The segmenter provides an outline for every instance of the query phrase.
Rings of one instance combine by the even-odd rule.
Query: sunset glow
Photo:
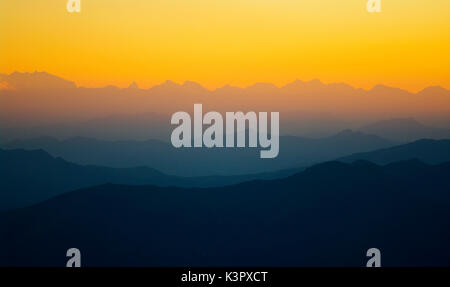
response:
[[[345,82],[354,86],[368,89],[380,83],[416,92],[430,85],[439,85],[450,89],[450,0],[423,1],[384,0],[381,13],[368,14],[364,0],[276,0],[192,0],[138,1],[82,0],[82,13],[67,13],[65,0],[16,0],[0,2],[0,73],[45,71],[75,81],[78,86],[97,87],[111,84],[126,88],[134,80],[141,87],[147,88],[169,79],[176,82],[195,81],[211,89],[226,85],[247,86],[256,82],[270,82],[280,86],[297,79],[308,80],[318,78],[325,82]]]

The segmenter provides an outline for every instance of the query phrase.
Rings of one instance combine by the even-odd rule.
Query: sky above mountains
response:
[[[437,85],[449,88],[450,44],[450,2],[446,0],[422,1],[397,0],[383,2],[382,13],[369,14],[366,10],[366,1],[338,0],[317,1],[313,0],[280,0],[276,1],[236,0],[218,1],[202,0],[191,1],[173,0],[162,1],[116,0],[82,1],[82,12],[70,14],[66,10],[66,0],[9,0],[0,2],[0,73],[46,71],[73,80],[78,86],[97,87],[111,84],[124,88],[134,81],[141,87],[148,88],[169,79],[176,82],[195,81],[210,89],[220,87],[228,83],[234,86],[247,86],[257,82],[268,82],[283,85],[298,78],[308,80],[319,78],[325,82],[346,82],[358,88],[368,89],[379,83],[416,92],[428,86]]]

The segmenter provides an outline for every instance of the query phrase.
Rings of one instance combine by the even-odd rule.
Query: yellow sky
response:
[[[382,13],[371,14],[366,11],[366,0],[114,0],[82,0],[82,11],[78,15],[66,12],[66,0],[0,0],[0,73],[44,71],[64,77],[84,86],[100,86],[111,84],[127,86],[134,80],[142,87],[149,87],[169,79],[178,82],[192,80],[211,88],[229,84],[243,86],[262,81],[281,85],[296,79],[308,80],[318,78],[325,82],[346,82],[357,87],[368,88],[380,83],[416,91],[430,85],[440,85],[450,89],[450,0],[382,0]]]

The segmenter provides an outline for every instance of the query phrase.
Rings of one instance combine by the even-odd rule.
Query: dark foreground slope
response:
[[[450,139],[432,140],[434,139],[422,139],[413,142],[396,146],[376,150],[368,152],[356,153],[339,159],[339,161],[348,162],[352,162],[356,160],[365,160],[379,164],[386,164],[399,161],[413,159],[417,159],[430,164],[437,164],[450,161]]]
[[[170,266],[221,265],[236,266],[253,265],[276,266],[363,266],[367,260],[364,253],[370,248],[375,247],[381,249],[383,266],[416,265],[450,265],[450,163],[430,166],[417,161],[406,161],[383,166],[379,166],[366,162],[357,162],[350,164],[331,162],[318,165],[285,179],[268,181],[255,181],[222,188],[196,189],[167,188],[147,186],[104,185],[65,194],[33,207],[0,213],[0,265],[49,265],[64,266],[66,249],[74,247],[81,249],[83,266],[102,265],[125,266]]]

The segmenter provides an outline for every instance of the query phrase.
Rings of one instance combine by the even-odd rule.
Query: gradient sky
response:
[[[307,80],[318,78],[325,82],[346,82],[356,87],[369,88],[379,83],[416,91],[430,85],[440,85],[450,89],[450,0],[382,0],[382,13],[371,14],[366,11],[366,0],[127,0],[82,0],[81,14],[71,14],[66,11],[66,0],[0,0],[0,73],[44,71],[75,81],[79,85],[91,87],[112,84],[124,87],[135,81],[142,87],[149,87],[169,79],[178,82],[193,80],[213,89],[228,83],[239,87],[262,81],[281,85],[297,79]]]

